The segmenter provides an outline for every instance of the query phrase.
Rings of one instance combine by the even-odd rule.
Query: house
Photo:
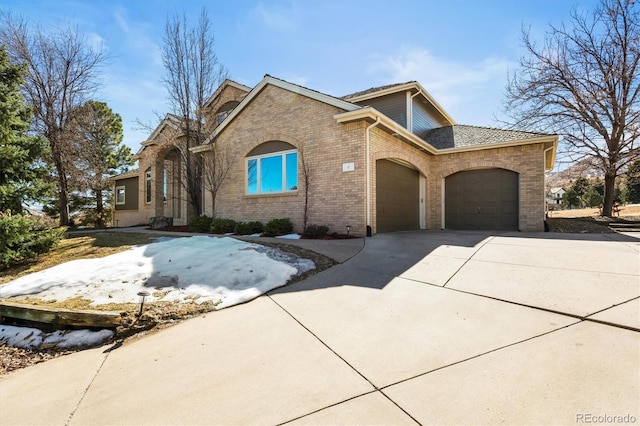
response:
[[[561,187],[553,187],[549,189],[546,200],[549,210],[554,210],[560,207],[562,203],[562,198],[566,191]]]
[[[296,231],[302,231],[306,204],[309,224],[327,225],[332,232],[344,233],[349,225],[353,235],[370,235],[380,232],[425,229],[478,229],[540,231],[544,229],[545,205],[545,171],[553,169],[558,138],[554,135],[462,125],[458,124],[419,83],[414,81],[369,89],[338,98],[267,75],[253,89],[230,80],[224,81],[207,103],[209,123],[216,127],[205,142],[190,150],[203,156],[205,164],[210,163],[215,153],[224,152],[230,166],[215,201],[215,217],[266,222],[274,218],[290,218]],[[187,199],[180,179],[184,172],[180,155],[175,143],[181,136],[179,119],[168,114],[137,153],[138,170],[113,178],[116,200],[113,224],[120,227],[149,223],[150,217],[171,216],[175,224],[186,224],[188,219]],[[211,195],[203,189],[201,203],[205,214],[213,215]]]

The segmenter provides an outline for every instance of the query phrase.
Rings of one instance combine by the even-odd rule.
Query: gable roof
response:
[[[507,130],[485,127],[465,125],[454,125],[431,129],[423,134],[422,138],[437,149],[444,149],[468,147],[479,145],[533,139],[550,136],[549,134],[521,131]]]
[[[364,90],[356,92],[340,97],[340,99],[345,100],[349,100],[371,94],[395,88],[399,86],[404,86],[413,83],[418,83],[415,81],[410,81],[405,83],[397,83],[380,86],[374,87]]]
[[[455,121],[433,97],[416,81],[412,81],[405,83],[401,83],[375,87],[343,97],[342,99],[355,103],[361,103],[364,101],[400,92],[404,92],[411,91],[413,96],[421,95],[424,100],[436,111],[447,124],[455,125]]]
[[[230,79],[225,79],[211,96],[207,100],[204,105],[205,108],[209,106],[213,101],[225,88],[230,86],[238,89],[247,93],[251,92],[251,88],[236,82]]]
[[[192,152],[201,152],[211,149],[207,145],[211,144],[212,140],[226,128],[242,111],[266,86],[271,85],[336,107],[346,111],[352,111],[362,108],[359,106],[351,103],[323,93],[277,78],[271,76],[267,74],[264,77],[215,129],[209,137],[205,140],[203,144],[197,147],[191,148]]]
[[[140,169],[136,168],[126,172],[118,174],[118,175],[111,176],[106,180],[111,181],[115,181],[138,176],[139,176]]]
[[[175,130],[178,130],[181,119],[177,116],[173,114],[168,113],[158,125],[154,130],[147,140],[140,142],[141,146],[138,151],[133,157],[134,159],[138,159],[144,149],[148,146],[154,145],[157,143],[155,140],[165,127],[170,127]]]
[[[409,131],[372,107],[366,107],[358,110],[334,115],[334,119],[339,123],[346,123],[359,120],[365,120],[369,123],[378,123],[378,127],[382,128],[396,137],[407,142],[432,155],[444,155],[453,153],[541,143],[545,145],[545,166],[548,170],[552,169],[554,164],[558,139],[557,135],[521,131],[507,130],[465,125],[455,125],[436,128],[426,133],[421,137]]]

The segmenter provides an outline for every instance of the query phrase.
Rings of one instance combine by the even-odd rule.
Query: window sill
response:
[[[245,194],[243,198],[247,199],[266,198],[290,197],[294,197],[298,195],[298,191],[291,191],[289,192],[268,193],[252,194]]]

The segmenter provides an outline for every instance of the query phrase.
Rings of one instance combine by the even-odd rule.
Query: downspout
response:
[[[116,218],[116,196],[117,198],[116,189],[116,182],[114,179],[112,189],[113,187],[112,193],[114,198],[113,199],[112,221],[112,228],[117,227]]]
[[[412,133],[413,133],[413,98],[420,94],[420,93],[419,89],[415,94],[411,95],[409,95],[410,91],[407,92],[408,96],[407,97],[407,130]]]
[[[546,149],[544,149],[543,154],[543,160],[545,163],[544,167],[545,171],[547,171],[546,166],[546,153],[551,150],[554,149],[555,146],[553,144],[552,146]],[[552,170],[553,169],[549,169],[548,171]]]
[[[545,181],[543,184],[543,188],[545,188],[544,201],[544,209],[543,207],[544,215],[544,231],[547,232],[549,231],[549,226],[547,221],[548,217],[548,207],[546,199],[546,178],[545,176]],[[543,163],[544,161],[543,168],[546,172],[547,171],[546,166],[546,158],[547,152],[555,148],[555,145],[552,145],[552,146],[546,149],[544,149],[543,154]]]
[[[367,237],[372,237],[371,218],[371,198],[370,194],[371,190],[371,180],[370,171],[371,167],[370,162],[370,129],[371,129],[379,124],[381,120],[378,115],[375,122],[365,128],[365,144],[366,166],[366,233]]]

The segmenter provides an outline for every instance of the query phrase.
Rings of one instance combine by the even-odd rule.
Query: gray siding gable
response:
[[[398,92],[377,98],[369,99],[360,102],[355,103],[361,106],[367,106],[372,107],[379,111],[397,123],[406,128],[407,128],[406,105],[406,92]]]
[[[424,103],[414,98],[412,101],[412,113],[413,115],[412,132],[422,138],[428,131],[441,125],[428,111]]]

